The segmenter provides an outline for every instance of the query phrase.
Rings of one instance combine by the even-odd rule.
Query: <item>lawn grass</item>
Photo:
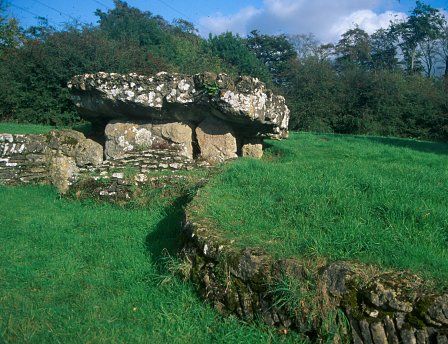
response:
[[[276,256],[321,257],[332,260],[351,259],[399,269],[407,269],[435,279],[446,285],[448,281],[448,144],[389,138],[293,133],[288,141],[268,141],[266,154],[263,160],[241,159],[230,164],[201,191],[201,196],[194,201],[201,216],[208,218],[227,236],[234,239],[243,246],[261,246]]]
[[[0,134],[6,133],[13,134],[46,134],[52,130],[59,129],[66,129],[69,127],[56,127],[48,125],[34,124],[29,124],[9,122],[0,122]],[[83,132],[84,134],[88,134],[91,129],[90,123],[81,124],[75,125],[72,129]]]
[[[181,215],[181,202],[169,200],[148,205],[144,208],[121,208],[111,205],[62,199],[53,188],[45,186],[25,186],[21,187],[0,187],[0,343],[262,343],[293,342],[298,340],[297,335],[280,336],[275,330],[258,325],[246,325],[233,318],[221,318],[215,311],[198,299],[191,285],[170,274],[163,263],[168,254],[174,255],[179,246],[179,230]]]
[[[32,124],[28,124],[8,122],[0,122],[0,133],[19,134],[43,134],[47,133],[56,127],[46,125]]]

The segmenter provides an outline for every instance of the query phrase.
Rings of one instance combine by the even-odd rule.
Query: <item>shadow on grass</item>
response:
[[[191,200],[191,195],[184,195],[179,197],[169,206],[165,207],[163,219],[157,224],[156,229],[148,234],[145,241],[145,245],[150,257],[151,261],[158,269],[160,273],[164,273],[163,259],[168,256],[175,257],[179,253],[183,246],[183,241],[181,233],[182,229],[182,222],[184,218],[184,208]]]
[[[397,138],[377,137],[371,137],[367,136],[365,137],[357,137],[358,139],[367,140],[374,142],[396,147],[407,148],[422,152],[439,154],[440,155],[448,155],[448,143],[437,142],[423,141],[418,141],[414,140]]]

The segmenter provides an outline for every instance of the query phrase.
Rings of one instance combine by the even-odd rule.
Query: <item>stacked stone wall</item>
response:
[[[115,158],[104,159],[104,153],[102,145],[87,138],[81,133],[70,130],[56,130],[44,135],[22,135],[0,134],[0,184],[17,184],[34,182],[48,184],[54,184],[62,193],[67,192],[71,185],[81,180],[89,178],[115,184],[123,184],[125,179],[137,183],[145,183],[150,179],[149,175],[154,172],[164,172],[186,170],[210,165],[205,161],[192,159],[187,153],[182,144],[166,141],[161,144],[161,138],[157,137],[157,145],[138,147],[138,149],[129,149],[129,142],[125,142],[120,153],[116,146],[114,150]]]
[[[246,320],[260,319],[269,325],[280,327],[282,331],[295,330],[305,334],[314,342],[352,342],[358,344],[406,343],[413,344],[448,343],[448,293],[434,284],[408,272],[388,270],[355,262],[345,261],[334,262],[316,261],[304,258],[277,259],[260,248],[239,247],[236,240],[227,239],[207,220],[198,216],[198,210],[191,205],[187,207],[184,225],[185,245],[182,258],[191,265],[189,276],[198,288],[200,295],[224,315],[232,314]]]
[[[47,138],[43,135],[22,135],[0,134],[0,182],[6,184],[12,184],[34,182],[46,182],[49,178],[49,167],[50,163],[49,156],[49,147],[47,142]]]

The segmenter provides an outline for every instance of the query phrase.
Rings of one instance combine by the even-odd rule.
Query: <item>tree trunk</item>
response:
[[[415,60],[416,50],[414,49],[411,53],[411,58],[410,73],[413,74],[414,72]]]

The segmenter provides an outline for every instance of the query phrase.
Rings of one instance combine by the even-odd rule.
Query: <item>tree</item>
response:
[[[419,52],[418,47],[428,41],[437,39],[439,37],[443,23],[443,18],[439,10],[432,7],[432,6],[425,4],[421,1],[417,0],[415,7],[406,21],[393,25],[393,30],[401,39],[400,45],[404,58],[405,68],[410,74],[419,71],[420,69],[418,64],[421,51]],[[430,48],[427,52],[432,53]]]
[[[335,55],[335,48],[334,44],[330,43],[326,43],[328,44],[322,44],[317,48],[316,55],[317,56],[319,61],[328,61],[331,57],[331,56]]]
[[[125,1],[118,0],[114,0],[115,8],[104,12],[98,9],[95,13],[99,19],[99,28],[108,34],[112,39],[119,40],[129,43],[135,43],[141,46],[147,46],[153,44],[160,44],[167,37],[159,25],[160,19],[153,16],[151,12],[147,11],[142,11],[134,7],[130,7]]]
[[[194,25],[194,24],[186,20],[179,18],[174,20],[174,26],[180,30],[181,32],[189,34],[193,34],[197,35],[198,33],[198,31]]]
[[[443,27],[439,41],[439,48],[438,52],[444,64],[444,75],[448,80],[448,23],[446,20],[444,26],[445,27]]]
[[[439,52],[438,49],[438,40],[434,39],[430,37],[427,37],[421,41],[418,45],[419,53],[425,72],[426,76],[429,77],[433,76],[435,71],[435,66]]]
[[[300,34],[290,35],[286,36],[288,40],[292,45],[296,49],[297,55],[300,60],[309,58],[310,57],[316,57],[318,54],[319,46],[320,46],[319,42],[313,34],[309,33],[310,34]]]
[[[297,54],[294,48],[285,35],[272,36],[260,34],[257,30],[253,30],[247,38],[246,44],[249,48],[263,64],[265,64],[271,73],[276,84],[281,85],[286,82],[285,75],[287,68],[289,62],[297,57]]]
[[[395,34],[390,30],[380,29],[371,35],[371,54],[372,64],[375,69],[386,69],[393,70],[398,67],[397,50],[397,38]]]
[[[22,44],[24,37],[21,29],[20,29],[18,21],[14,18],[8,18],[5,13],[6,5],[4,1],[0,0],[0,56],[2,55],[2,51],[8,48],[15,48]]]
[[[371,46],[370,37],[367,32],[366,32],[357,26],[354,28],[349,30],[343,34],[335,49],[337,55],[338,55],[337,59],[338,65],[343,66],[349,64],[354,64],[361,67],[368,67],[371,62]]]
[[[258,77],[262,80],[269,83],[271,80],[270,74],[268,69],[255,55],[246,45],[244,39],[243,39],[237,35],[233,35],[231,32],[227,32],[220,35],[214,36],[210,35],[208,41],[208,46],[212,53],[217,55],[237,70],[237,73],[241,75],[252,75]]]

